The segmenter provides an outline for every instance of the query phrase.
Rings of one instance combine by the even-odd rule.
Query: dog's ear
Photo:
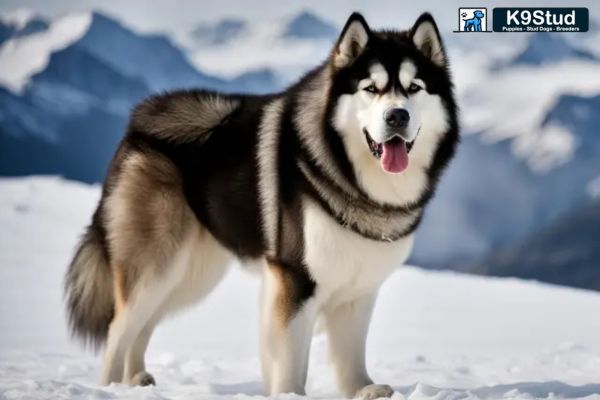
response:
[[[342,68],[351,64],[364,50],[372,34],[370,29],[364,18],[361,14],[354,12],[349,18],[345,25],[339,38],[333,53],[333,63],[335,67]]]
[[[432,16],[428,13],[423,13],[417,20],[409,32],[409,34],[416,48],[436,65],[443,67],[447,65],[447,59],[442,40],[439,33],[437,26]]]

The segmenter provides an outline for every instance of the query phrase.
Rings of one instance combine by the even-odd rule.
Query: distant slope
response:
[[[211,76],[195,69],[188,61],[186,55],[165,36],[139,34],[100,12],[67,15],[52,21],[48,30],[22,38],[13,37],[0,48],[0,64],[8,69],[0,70],[0,99],[0,175],[59,174],[68,178],[89,182],[101,181],[118,143],[124,132],[129,113],[134,104],[154,92],[187,88],[215,89],[228,92],[248,92],[262,93],[275,90],[278,86],[278,77],[267,69],[249,72],[229,80]]]
[[[600,175],[600,136],[597,128],[600,124],[600,95],[585,95],[563,94],[552,101],[535,129],[515,138],[485,142],[483,134],[465,135],[455,158],[441,181],[439,189],[418,230],[412,262],[426,267],[460,269],[493,252],[514,245],[564,214],[577,209],[589,201],[588,185]]]
[[[46,68],[41,72],[34,75],[31,79],[32,83],[28,90],[28,95],[37,97],[48,96],[53,96],[47,100],[53,102],[61,99],[61,109],[68,109],[69,102],[79,104],[70,104],[72,110],[76,112],[83,102],[105,108],[116,114],[126,114],[131,106],[149,94],[150,90],[139,77],[128,75],[90,53],[83,46],[75,45],[53,53]],[[48,104],[48,108],[56,110],[56,106]],[[81,95],[71,99],[75,92]]]
[[[23,11],[18,11],[7,15],[0,15],[0,45],[4,42],[12,38],[25,36],[44,31],[48,28],[49,25],[47,20],[38,15],[33,12]]]
[[[251,21],[227,18],[213,24],[202,24],[189,34],[190,58],[194,64],[203,70],[226,75],[232,77],[250,71],[271,69],[284,78],[285,82],[289,83],[311,68],[325,60],[339,32],[339,27],[327,21],[320,16],[310,11],[302,11],[287,18],[281,18],[265,21]],[[220,40],[216,39],[220,33]]]
[[[41,71],[45,68],[52,53],[65,48],[78,41],[90,26],[92,19],[90,13],[72,13],[57,18],[51,21],[47,29],[32,35],[16,36],[4,42],[0,47],[0,85],[7,88],[16,93],[23,93],[26,89],[32,75]]]
[[[560,62],[567,59],[571,60],[598,61],[597,57],[589,51],[576,47],[565,39],[563,35],[559,34],[545,33],[531,33],[527,45],[524,50],[514,57],[510,63],[512,65],[541,65]]]
[[[248,25],[247,21],[241,19],[227,18],[215,23],[204,23],[196,27],[190,34],[193,41],[196,46],[205,46],[222,45],[240,37],[247,29]]]
[[[138,34],[117,21],[102,13],[94,12],[92,16],[92,23],[87,31],[78,42],[77,46],[83,48],[90,54],[127,76],[140,78],[152,92],[153,91],[194,86],[213,88],[222,88],[228,84],[223,80],[201,73],[189,63],[184,53],[171,42],[169,38],[163,35],[156,35]]]
[[[90,107],[86,112],[67,116],[53,116],[46,127],[46,131],[53,132],[53,137],[49,139],[32,134],[13,135],[6,129],[15,127],[0,125],[0,175],[16,175],[45,174],[60,175],[83,182],[98,182],[105,175],[110,160],[124,132],[126,121],[123,116],[110,113],[100,108]]]
[[[513,276],[528,279],[534,279],[546,282],[583,288],[600,290],[600,199],[587,206],[576,210],[562,217],[549,226],[531,235],[520,244],[495,253],[469,268],[468,272],[498,276]]]
[[[338,34],[338,29],[333,25],[325,21],[321,18],[313,13],[308,11],[303,11],[288,22],[283,33],[283,36],[288,38],[309,39],[327,39],[334,40]]]

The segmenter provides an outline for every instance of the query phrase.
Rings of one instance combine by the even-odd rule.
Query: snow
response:
[[[202,71],[226,77],[234,77],[245,72],[267,68],[273,69],[288,79],[295,79],[307,70],[325,59],[332,45],[332,41],[325,39],[318,39],[308,40],[283,37],[286,24],[280,21],[251,24],[245,33],[222,45],[200,46],[192,50],[190,58],[193,64]]]
[[[574,157],[576,146],[576,139],[566,128],[557,125],[549,124],[540,132],[534,131],[527,134],[518,136],[513,143],[513,153],[525,159],[532,171],[540,173],[544,173],[567,163]]]
[[[546,112],[560,94],[567,93],[576,93],[582,95],[592,95],[600,92],[600,69],[596,63],[567,61],[552,65],[516,67],[498,71],[488,71],[489,58],[481,57],[466,60],[458,57],[453,59],[453,71],[457,71],[456,86],[464,108],[468,108],[470,113],[464,113],[463,120],[466,130],[479,131],[487,130],[486,134],[496,138],[505,138],[537,130]]]
[[[566,93],[588,96],[600,93],[600,69],[597,63],[571,60],[549,65],[535,66],[520,66],[494,70],[494,59],[485,55],[478,55],[463,57],[459,54],[450,55],[461,109],[469,111],[461,113],[463,132],[484,132],[486,140],[492,142],[508,138],[519,138],[520,143],[513,147],[517,156],[525,160],[534,172],[544,173],[570,161],[574,154],[574,137],[569,131],[552,126],[541,127],[542,121],[559,96]],[[540,156],[538,146],[542,146],[543,156]]]
[[[33,10],[20,8],[21,9],[17,9],[1,13],[0,14],[0,21],[8,25],[12,25],[18,29],[22,29],[26,26],[28,22],[39,16],[37,12]]]
[[[0,85],[4,86],[15,93],[22,93],[30,79],[34,74],[43,70],[47,64],[52,53],[68,46],[83,36],[92,22],[92,13],[74,13],[65,15],[52,21],[47,31],[21,37],[14,38],[3,43],[0,49]]]
[[[0,178],[0,392],[0,399],[229,399],[244,400],[261,398],[257,331],[258,281],[255,275],[235,266],[226,280],[204,304],[162,324],[151,343],[148,355],[148,369],[157,379],[158,387],[130,388],[122,385],[98,386],[100,357],[84,351],[68,338],[61,296],[63,275],[78,236],[89,220],[101,189],[52,177]],[[489,399],[574,398],[600,399],[600,294],[511,279],[496,279],[422,270],[414,267],[402,267],[384,285],[375,313],[368,345],[368,365],[376,381],[392,384],[397,390],[394,399]],[[326,340],[322,335],[314,338],[307,394],[312,398],[335,398],[334,381],[326,360]],[[282,395],[281,400],[301,400],[302,396]]]
[[[600,176],[598,176],[588,183],[587,187],[587,191],[590,197],[594,198],[595,199],[600,199]]]

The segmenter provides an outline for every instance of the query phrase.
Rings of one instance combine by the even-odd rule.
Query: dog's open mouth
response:
[[[409,161],[408,156],[414,144],[414,140],[411,142],[405,142],[402,138],[395,136],[391,139],[383,143],[378,143],[372,139],[367,130],[363,129],[368,146],[373,156],[380,160],[382,169],[387,172],[392,173],[399,173],[405,170],[408,166]]]

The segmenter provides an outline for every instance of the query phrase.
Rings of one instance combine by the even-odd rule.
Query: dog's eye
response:
[[[375,93],[379,92],[378,91],[377,87],[373,84],[371,84],[363,89],[364,91],[375,94]]]
[[[410,94],[412,94],[417,92],[421,90],[422,88],[418,85],[412,82],[407,91]]]

